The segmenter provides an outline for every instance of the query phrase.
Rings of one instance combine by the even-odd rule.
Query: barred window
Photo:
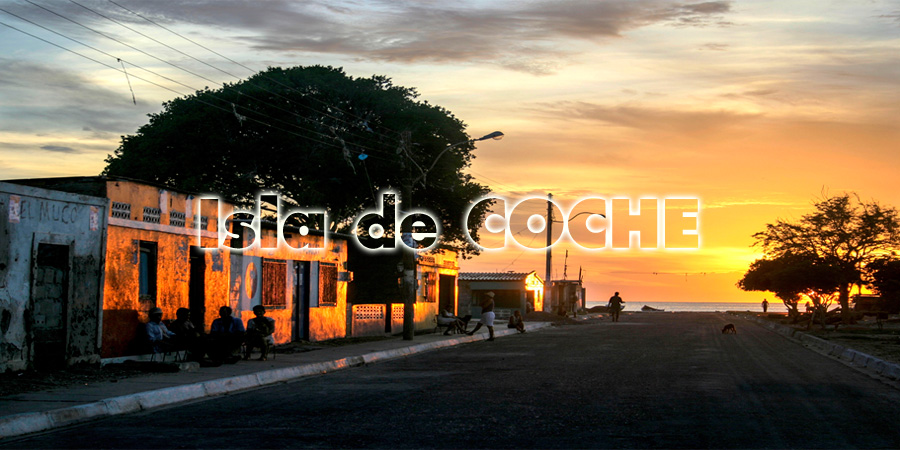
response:
[[[262,305],[268,307],[282,308],[286,307],[287,288],[286,279],[286,261],[274,260],[263,260],[262,267]]]
[[[331,264],[320,263],[319,300],[320,306],[337,306],[337,268],[335,265]]]
[[[130,219],[131,217],[131,204],[122,202],[117,202],[113,201],[111,209],[111,218]]]
[[[185,213],[174,211],[170,211],[169,225],[177,227],[184,227],[186,222],[186,217]]]
[[[143,221],[148,223],[152,223],[159,224],[160,222],[161,212],[160,208],[144,207],[143,212]]]
[[[200,224],[201,224],[200,228],[203,230],[207,230],[208,228],[208,224],[209,218],[206,216],[201,216],[200,219]]]

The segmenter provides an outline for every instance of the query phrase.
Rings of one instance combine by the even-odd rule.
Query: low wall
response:
[[[386,305],[380,304],[363,304],[352,306],[351,337],[374,336],[383,336],[385,332],[385,321]]]

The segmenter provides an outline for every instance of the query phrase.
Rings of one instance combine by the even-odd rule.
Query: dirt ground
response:
[[[806,332],[817,337],[831,341],[852,349],[865,353],[890,362],[900,364],[900,319],[896,316],[891,316],[879,326],[875,318],[870,316],[865,316],[864,319],[852,325],[839,325],[835,331],[835,325],[828,325],[824,330],[818,323],[807,329],[807,322],[793,324],[786,316],[779,314],[771,314],[764,316],[760,313],[761,317],[786,325],[791,326],[800,331]]]

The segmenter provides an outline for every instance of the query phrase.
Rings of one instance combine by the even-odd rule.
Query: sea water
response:
[[[762,312],[762,308],[761,303],[753,302],[633,302],[626,302],[624,312],[639,312],[644,305],[658,309],[662,309],[668,312],[706,312],[747,311]],[[769,312],[785,312],[786,308],[780,303],[770,302],[769,307]],[[606,306],[607,302],[601,302],[587,301],[585,307],[590,308],[596,306]]]

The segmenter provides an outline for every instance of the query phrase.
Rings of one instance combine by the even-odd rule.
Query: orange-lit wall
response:
[[[347,258],[347,241],[329,236],[327,248],[320,250],[311,249],[299,250],[290,247],[298,248],[307,244],[311,247],[322,247],[323,236],[302,236],[298,233],[285,232],[291,236],[285,239],[290,246],[277,246],[275,229],[264,229],[262,242],[244,251],[242,256],[233,255],[231,285],[229,294],[230,304],[235,311],[235,316],[241,317],[245,323],[254,316],[251,308],[260,302],[258,294],[247,299],[246,276],[243,269],[250,260],[257,261],[261,258],[286,261],[288,273],[286,287],[286,304],[284,308],[267,308],[267,315],[276,321],[275,343],[284,343],[292,341],[292,317],[294,313],[295,283],[290,273],[294,261],[312,261],[335,264],[339,273],[343,272]],[[337,281],[336,305],[325,305],[309,308],[309,341],[318,341],[346,337],[347,305],[347,281]]]
[[[188,195],[129,181],[107,181],[107,195],[111,202],[123,202],[131,205],[130,218],[109,217],[102,338],[102,355],[107,358],[127,355],[142,351],[134,345],[142,326],[147,320],[147,308],[142,307],[138,298],[139,288],[139,246],[141,241],[157,243],[156,306],[163,310],[164,319],[174,319],[177,308],[189,307],[190,265],[190,246],[198,246],[198,240],[202,240],[204,246],[214,247],[218,244],[215,238],[216,217],[209,217],[205,237],[198,238],[198,231],[194,227],[193,215],[197,213],[199,201]],[[228,299],[229,256],[227,252],[207,251],[204,278],[206,309],[204,321],[207,330],[217,315],[217,306]],[[158,224],[144,222],[144,207],[158,208],[163,211]],[[184,226],[171,226],[169,214],[172,211],[193,213],[187,216]],[[189,212],[187,205],[189,198],[193,199]]]

